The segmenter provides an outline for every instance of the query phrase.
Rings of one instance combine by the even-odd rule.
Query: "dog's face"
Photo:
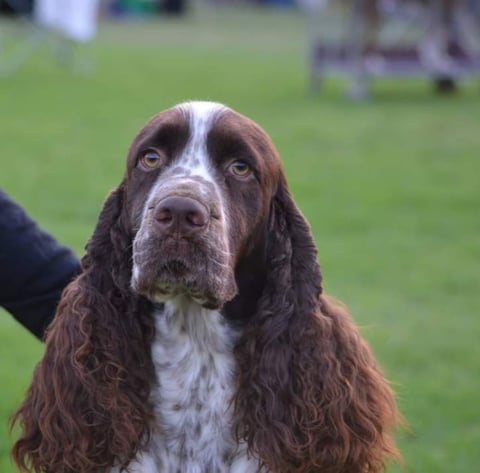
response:
[[[269,211],[268,207],[281,171],[278,156],[268,136],[250,120],[222,105],[205,102],[192,102],[172,108],[153,117],[134,139],[129,152],[126,181],[128,211],[134,234],[132,279],[131,283],[133,290],[155,302],[162,302],[180,295],[186,295],[206,308],[218,308],[234,297],[238,291],[235,274],[236,265],[251,247],[259,228]]]

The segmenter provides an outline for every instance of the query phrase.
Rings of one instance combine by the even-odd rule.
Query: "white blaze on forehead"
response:
[[[234,296],[236,289],[233,273],[233,257],[231,253],[229,236],[230,220],[227,190],[220,184],[222,177],[210,157],[207,148],[207,139],[209,134],[219,117],[230,109],[220,104],[207,102],[192,102],[176,106],[187,123],[189,135],[186,145],[158,175],[145,201],[133,247],[132,287],[138,286],[142,279],[142,270],[146,268],[148,277],[150,269],[148,261],[148,252],[164,238],[165,234],[154,225],[159,203],[168,197],[174,196],[187,197],[197,200],[207,208],[210,217],[209,224],[205,226],[197,239],[199,247],[205,247],[211,254],[211,259],[205,266],[212,269],[206,279],[208,283],[200,288],[202,292],[188,288],[188,295],[197,303],[203,303],[211,297],[219,297],[222,301]],[[180,290],[185,292],[184,282],[179,286],[174,284],[157,286],[157,294],[150,295],[162,300],[166,297],[171,298]]]
[[[213,174],[211,170],[212,165],[209,159],[207,147],[207,137],[213,125],[220,115],[229,109],[225,105],[213,102],[207,102],[198,101],[194,102],[187,102],[177,106],[185,115],[189,124],[189,132],[190,136],[185,148],[175,161],[175,165],[180,166],[186,169],[190,175],[200,176],[211,182],[215,182]]]
[[[185,185],[200,196],[204,194],[205,186],[194,178],[199,177],[213,185],[218,195],[220,194],[212,163],[209,157],[207,147],[207,137],[214,124],[221,114],[230,109],[220,103],[199,101],[187,102],[175,106],[174,109],[180,110],[188,124],[189,136],[187,143],[165,172],[160,174],[147,199],[144,210],[145,215],[152,201],[157,199],[159,195],[168,194],[174,194],[179,185]]]

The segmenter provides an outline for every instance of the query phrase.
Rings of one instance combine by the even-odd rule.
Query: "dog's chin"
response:
[[[224,301],[219,300],[208,295],[207,292],[194,283],[186,284],[182,281],[174,280],[167,280],[157,279],[153,285],[148,296],[147,296],[153,303],[164,303],[168,301],[179,300],[177,299],[189,300],[205,308],[212,309],[219,309],[224,303]]]
[[[190,300],[206,309],[217,310],[236,296],[237,288],[233,275],[225,275],[220,279],[217,274],[210,279],[207,272],[199,270],[196,271],[183,261],[179,260],[171,260],[164,264],[153,274],[134,268],[131,285],[134,292],[145,297],[154,303],[163,303],[180,298]]]

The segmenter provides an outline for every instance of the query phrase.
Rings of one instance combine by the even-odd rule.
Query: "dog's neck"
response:
[[[157,471],[190,473],[202,471],[232,472],[237,471],[254,471],[259,464],[247,458],[245,446],[236,444],[232,431],[232,400],[236,367],[233,350],[238,334],[218,311],[205,309],[188,299],[180,297],[165,303],[154,311],[156,334],[152,349],[152,355],[157,378],[152,394],[152,398],[158,425],[158,433],[154,432],[149,455],[154,462]]]

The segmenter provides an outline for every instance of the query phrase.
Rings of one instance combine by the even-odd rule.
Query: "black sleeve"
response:
[[[61,293],[64,288],[80,270],[79,260],[70,250],[60,244],[51,236],[39,228],[20,206],[11,199],[0,188],[0,304],[38,338],[42,338],[45,329],[53,318]]]

